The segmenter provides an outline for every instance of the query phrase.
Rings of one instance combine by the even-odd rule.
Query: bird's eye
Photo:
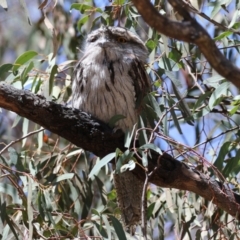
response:
[[[89,41],[90,42],[95,42],[97,40],[97,36],[94,36],[90,38]]]
[[[126,39],[122,37],[118,37],[117,40],[117,41],[121,43],[125,43],[127,40]]]

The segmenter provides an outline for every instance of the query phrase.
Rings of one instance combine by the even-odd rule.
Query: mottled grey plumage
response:
[[[144,67],[147,56],[147,50],[142,41],[133,33],[123,28],[117,27],[103,27],[92,32],[87,39],[84,55],[77,64],[74,72],[73,91],[73,107],[78,108],[91,114],[101,120],[107,123],[114,116],[120,114],[126,117],[120,120],[116,123],[116,127],[125,131],[132,128],[135,123],[137,123],[141,105],[141,100],[149,90],[150,86],[149,80]],[[122,173],[113,175],[118,197],[119,206],[122,212],[123,221],[128,229],[132,232],[134,231],[134,226],[140,222],[141,218],[141,195],[143,188],[143,183],[131,172]]]

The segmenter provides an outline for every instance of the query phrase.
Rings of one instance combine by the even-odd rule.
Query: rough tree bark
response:
[[[15,112],[21,116],[35,122],[54,133],[65,138],[80,147],[92,152],[97,155],[102,157],[109,153],[114,152],[117,147],[124,150],[124,137],[121,131],[114,132],[109,126],[102,122],[79,110],[65,107],[56,103],[47,101],[42,96],[36,95],[26,90],[19,90],[11,86],[4,83],[0,83],[0,107]],[[190,168],[183,163],[176,160],[165,152],[162,156],[152,152],[152,159],[149,159],[149,172],[154,171],[155,173],[150,177],[150,182],[160,187],[175,188],[194,192],[208,200],[213,202],[219,207],[233,216],[239,215],[240,206],[238,203],[238,195],[234,194],[228,187],[195,170]],[[145,172],[139,167],[133,171],[143,180],[145,177]]]

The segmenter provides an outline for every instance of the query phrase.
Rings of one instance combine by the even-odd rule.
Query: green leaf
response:
[[[30,60],[31,59],[38,55],[38,53],[34,51],[28,51],[24,53],[18,57],[14,63],[12,70],[14,72],[20,67]]]
[[[27,18],[29,25],[31,25],[31,23],[30,16],[28,12],[28,8],[26,2],[25,1],[27,0],[19,0],[20,3],[22,8],[24,11],[24,13]]]
[[[229,88],[230,84],[229,82],[225,82],[223,83],[215,89],[211,96],[209,100],[209,108],[212,109],[213,109],[213,107],[219,104],[222,100],[224,98],[227,96],[227,92]]]
[[[215,88],[217,88],[219,86],[219,82],[224,80],[225,78],[220,75],[217,74],[213,76],[204,80],[203,83],[206,84],[207,84]]]
[[[207,99],[211,94],[211,92],[209,91],[205,93],[200,95],[192,110],[194,113],[196,109],[201,106],[204,101],[207,101]]]
[[[10,163],[8,164],[16,165],[18,161],[19,157],[19,156],[15,149],[11,147],[9,147],[8,150],[10,158]]]
[[[122,166],[120,169],[121,174],[122,173],[126,171],[132,171],[136,166],[136,165],[135,161],[131,159],[132,160],[127,161],[129,162],[123,165]],[[147,165],[146,163],[145,165],[143,164],[144,167],[148,166]]]
[[[172,49],[171,52],[170,51],[168,57],[174,61],[174,62],[178,63],[180,61],[182,54],[181,52],[175,49]]]
[[[58,66],[56,65],[54,65],[51,70],[49,81],[49,94],[50,96],[53,90],[55,75],[57,72],[58,74]]]
[[[114,188],[113,190],[107,193],[107,199],[111,201],[112,200],[116,199],[117,197],[116,191]]]
[[[167,60],[169,58],[167,57],[166,56],[170,55],[169,54],[169,49],[168,45],[169,41],[169,37],[168,37],[165,35],[161,35],[162,43],[159,45],[162,46],[163,44],[163,48],[165,52],[165,56],[163,56],[166,57]]]
[[[239,106],[237,106],[233,107],[233,108],[228,110],[230,115],[231,115],[231,116],[235,114],[239,108]]]
[[[114,0],[112,4],[123,5],[125,2],[125,0],[115,0],[115,2]]]
[[[100,217],[101,215],[96,209],[92,208],[91,210],[92,214],[94,214]]]
[[[165,73],[175,86],[175,87],[179,89],[183,87],[181,81],[175,77],[175,75],[170,71],[165,71]]]
[[[109,216],[110,220],[111,218],[112,224],[118,237],[118,239],[125,240],[127,240],[125,233],[121,224],[114,216],[110,215]]]
[[[95,177],[95,178],[95,179],[97,183],[99,190],[99,191],[103,205],[106,205],[107,203],[107,202],[104,196],[104,191],[103,186],[104,188],[104,183],[100,180],[101,179],[96,176]]]
[[[107,233],[103,227],[99,225],[96,221],[93,221],[94,226],[95,225],[99,232],[102,236],[102,237],[107,238],[108,238],[108,237]]]
[[[147,219],[149,220],[151,217],[155,206],[156,202],[154,202],[150,204],[147,209]]]
[[[52,202],[50,197],[50,193],[49,191],[45,191],[43,192],[44,198],[44,206],[46,211],[49,212],[53,210],[53,207]]]
[[[28,185],[27,202],[27,207],[28,223],[28,227],[29,225],[28,231],[29,231],[28,233],[29,239],[32,239],[33,233],[33,226],[32,222],[33,220],[33,216],[32,199],[33,195],[32,194],[33,187],[32,184],[32,180],[28,175]]]
[[[180,91],[178,89],[180,88],[176,86],[180,85],[179,84],[179,81],[174,77],[173,77],[171,73],[167,72],[165,73],[169,76],[171,76],[171,78],[170,78],[173,83],[173,90],[178,100],[178,105],[180,112],[181,110],[182,116],[183,116],[185,120],[188,124],[193,126],[194,124],[194,120],[192,116],[192,114],[184,98],[186,94],[187,93],[181,94]]]
[[[81,31],[82,26],[89,20],[89,15],[85,15],[87,16],[84,16],[78,21],[77,26],[79,31]]]
[[[45,214],[44,205],[45,203],[43,193],[42,191],[38,191],[37,199],[37,203],[40,215],[42,219],[45,219]]]
[[[125,134],[124,144],[124,148],[125,147],[129,149],[131,143],[134,136],[134,134],[136,130],[136,123],[131,131],[128,129]]]
[[[149,126],[150,125],[153,129],[156,125],[156,120],[157,122],[162,115],[162,112],[157,101],[156,101],[155,97],[151,96],[153,95],[149,93],[144,97],[143,102],[144,107],[142,113],[141,111],[142,125],[141,125],[142,127],[144,122],[145,126]]]
[[[179,71],[179,68],[177,63],[171,59],[164,56],[159,60],[158,64],[161,69],[164,69],[168,71]]]
[[[120,173],[120,168],[130,160],[133,159],[134,153],[135,152],[132,152],[127,149],[117,160],[116,167],[116,174]]]
[[[151,39],[149,39],[146,44],[146,47],[151,51],[157,47],[158,43],[158,42]]]
[[[240,13],[239,9],[236,9],[232,17],[230,24],[228,25],[228,29],[229,28],[233,27],[237,20],[238,20]]]
[[[15,230],[13,221],[10,219],[6,211],[6,206],[7,208],[5,201],[1,206],[0,208],[1,212],[0,210],[1,217],[3,220],[4,217],[4,221],[2,220],[3,222],[7,222],[7,226],[5,226],[3,231],[0,232],[3,234],[1,240],[5,239],[8,240],[9,238],[8,231],[9,233],[8,226],[11,229],[14,235],[16,240],[19,240],[18,235]]]
[[[8,64],[4,64],[0,66],[0,77],[0,81],[3,81],[5,79],[1,79],[2,78],[4,77],[4,74],[8,72],[12,69],[13,65],[14,64],[6,63]]]
[[[206,115],[210,112],[210,109],[207,105],[206,107],[197,112],[198,113],[193,114],[193,118],[195,119],[199,119]]]
[[[215,1],[212,3],[208,5],[213,6],[213,8],[211,14],[211,19],[213,19],[214,18],[217,13],[218,15],[218,13],[221,9],[222,8],[221,5],[224,4],[224,1]]]
[[[108,123],[108,124],[112,129],[114,127],[119,120],[126,118],[125,116],[118,114],[120,115],[116,115],[111,118]]]
[[[107,217],[108,216],[104,214],[101,216],[105,226],[107,232],[108,238],[109,240],[112,239],[111,235],[112,235],[111,231],[111,227]]]
[[[0,0],[0,6],[6,10],[7,11],[8,10],[7,1],[5,0]]]
[[[12,202],[18,204],[22,204],[22,200],[19,198],[19,194],[15,187],[12,186],[12,185],[5,183],[0,183],[0,192],[8,195],[11,196],[12,200]]]
[[[97,163],[95,165],[89,174],[88,179],[89,177],[89,179],[94,177],[94,175],[98,175],[97,174],[101,168],[111,161],[115,156],[115,152],[113,153],[111,153],[106,156]]]
[[[139,138],[138,138],[140,145],[142,145],[148,142],[148,138],[147,135],[146,130],[143,130],[139,131]],[[144,120],[142,116],[139,116],[139,127],[141,128],[145,128],[146,126],[146,122],[145,124]]]
[[[29,120],[25,118],[23,120],[22,132],[23,130],[23,136],[27,135],[28,134]],[[24,147],[26,142],[27,138],[24,138],[22,141],[22,147]]]
[[[151,143],[148,143],[143,145],[139,148],[144,150],[145,149],[151,149],[156,152],[160,154],[161,156],[162,154],[162,152],[160,148],[155,145]]]
[[[77,3],[73,3],[70,8],[70,10],[73,9],[79,10],[81,13],[82,14],[84,14],[86,10],[89,10],[94,8],[90,5],[83,4]]]
[[[174,124],[175,128],[176,127],[180,134],[182,134],[182,131],[178,120],[175,112],[173,108],[172,107],[175,103],[173,99],[169,96],[167,97],[170,109],[170,111]]]
[[[22,84],[22,88],[28,79],[28,73],[33,69],[34,65],[32,61],[31,61],[26,68],[25,68],[20,77]]]
[[[55,184],[59,182],[64,180],[71,179],[73,178],[75,174],[73,173],[65,173],[67,174],[63,174],[59,176],[55,179],[54,180],[52,183],[53,184]]]
[[[143,167],[146,167],[144,168],[148,167],[148,156],[147,152],[139,150],[137,151],[141,151],[140,152],[142,156],[141,160],[142,162]]]
[[[68,186],[69,184],[70,190],[71,192],[69,196],[70,196],[70,197],[74,203],[74,213],[78,213],[77,214],[81,212],[82,208],[81,210],[81,205],[79,197],[79,190],[77,186],[75,184],[73,185],[72,181],[68,180],[67,179]]]
[[[238,95],[234,97],[232,102],[231,103],[232,106],[239,106],[240,104],[240,95]]]
[[[233,148],[233,144],[232,146],[231,142],[225,142],[222,146],[220,150],[217,158],[214,163],[214,166],[218,168],[220,172],[221,170],[222,172],[224,160],[227,154],[229,154],[229,153]]]
[[[157,101],[155,97],[151,94],[146,94],[148,95],[144,98],[147,100],[144,100],[145,103],[150,105],[153,109],[156,114],[157,114],[158,118],[161,118],[162,114],[161,110]],[[155,120],[157,120],[156,118]]]
[[[233,33],[230,31],[225,31],[227,32],[222,32],[221,34],[214,38],[214,40],[217,40],[218,41],[226,37],[227,37]]]
[[[240,149],[238,149],[236,153],[236,156],[228,160],[227,163],[222,172],[224,177],[229,177],[229,175],[234,175],[240,171],[240,160],[239,162],[240,156]]]
[[[42,85],[43,81],[39,78],[39,81],[38,79],[37,84],[34,90],[34,93],[37,94],[39,90],[41,85]],[[37,75],[36,78],[37,80]]]

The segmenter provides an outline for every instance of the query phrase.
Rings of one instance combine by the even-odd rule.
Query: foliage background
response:
[[[8,13],[0,8],[0,78],[18,88],[28,89],[58,103],[67,104],[71,101],[71,76],[75,60],[81,56],[85,36],[93,29],[97,28],[102,24],[123,26],[137,32],[146,43],[150,53],[147,69],[153,81],[153,89],[158,102],[158,107],[153,108],[153,116],[160,127],[156,135],[155,144],[180,160],[211,176],[231,183],[231,188],[239,192],[239,101],[238,90],[215,72],[195,45],[173,40],[148,28],[129,1],[80,1],[70,9],[74,1],[59,1],[55,7],[52,0],[48,5],[38,10],[41,1],[7,1]],[[3,110],[0,116],[0,152],[1,168],[0,185],[1,239],[93,239],[97,237],[104,239],[124,239],[125,234],[129,239],[134,238],[123,232],[117,220],[119,213],[116,202],[116,195],[112,185],[112,166],[107,165],[101,169],[94,180],[88,179],[88,175],[99,159],[91,154],[73,146],[69,142],[54,135],[37,125],[10,112]],[[174,189],[160,189],[152,185],[148,188],[148,239],[235,239],[239,237],[239,227],[234,217],[230,216],[195,194]],[[192,1],[193,6],[200,11],[194,16],[207,30],[223,53],[239,67],[239,1],[224,1]],[[165,1],[152,1],[161,13],[173,19],[182,20]],[[136,238],[140,239],[142,229],[138,229]],[[23,54],[31,50],[30,57]],[[32,25],[27,22],[29,17]]]

